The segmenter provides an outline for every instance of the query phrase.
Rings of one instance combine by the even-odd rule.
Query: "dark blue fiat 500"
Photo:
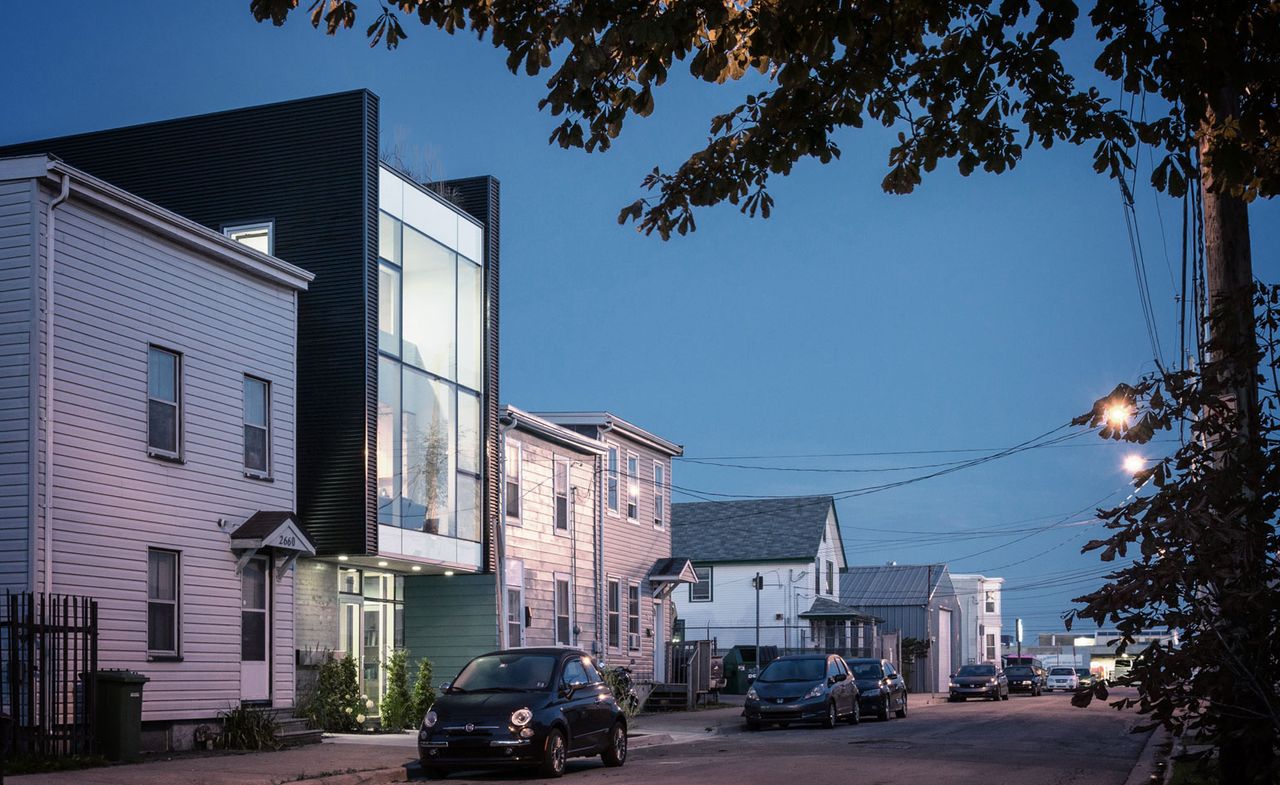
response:
[[[568,757],[601,755],[606,766],[623,766],[627,752],[627,722],[595,661],[581,650],[566,648],[524,648],[489,653],[471,660],[445,689],[423,719],[417,740],[423,773],[433,777],[444,776],[452,770],[516,766],[536,767],[544,777],[561,777]]]

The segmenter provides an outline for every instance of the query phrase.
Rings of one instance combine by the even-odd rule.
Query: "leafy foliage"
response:
[[[380,705],[380,720],[382,728],[388,730],[400,730],[416,726],[422,717],[415,717],[407,677],[407,650],[397,649],[392,652],[384,665],[387,688]]]
[[[261,751],[278,749],[280,745],[277,736],[278,724],[275,719],[275,712],[271,709],[259,707],[239,706],[218,713],[223,725],[222,731],[218,738],[218,745],[224,749]]]
[[[432,682],[433,675],[431,661],[425,657],[419,661],[412,692],[411,709],[411,719],[413,724],[420,722],[426,713],[434,703],[437,696],[436,689]]]
[[[605,682],[609,687],[619,708],[623,711],[628,720],[632,719],[641,712],[641,704],[637,699],[628,681],[624,681],[613,668],[602,668],[601,672]]]
[[[330,658],[321,666],[313,698],[307,708],[307,715],[315,726],[331,732],[352,732],[360,730],[366,708],[366,698],[360,692],[357,667],[354,659],[348,655],[340,660]]]
[[[1081,87],[1065,67],[1061,50],[1076,35],[1079,9],[1073,0],[870,0],[856,3],[742,2],[738,0],[691,0],[638,4],[593,0],[530,2],[526,0],[402,0],[384,5],[364,31],[372,43],[394,48],[408,38],[400,14],[451,34],[468,30],[506,52],[508,68],[532,76],[551,70],[541,107],[562,118],[549,140],[566,148],[607,151],[628,117],[652,114],[656,90],[665,84],[679,60],[693,78],[712,83],[742,83],[750,92],[740,104],[710,118],[708,142],[671,173],[655,168],[641,184],[657,194],[623,208],[618,221],[638,221],[641,231],[666,237],[695,229],[693,209],[729,201],[747,214],[768,216],[773,206],[766,183],[808,157],[826,163],[841,156],[836,131],[874,123],[899,131],[881,187],[892,193],[910,193],[942,159],[954,160],[961,174],[1014,168],[1028,147],[1093,143],[1097,171],[1118,175],[1131,163],[1128,151],[1138,139],[1165,153],[1152,175],[1152,185],[1180,196],[1194,176],[1190,150],[1198,142],[1201,163],[1215,171],[1214,183],[1245,200],[1280,192],[1280,78],[1280,5],[1246,0],[1188,4],[1171,0],[1098,0],[1088,17],[1103,48],[1090,74],[1118,82],[1132,105],[1113,104],[1094,87]],[[331,34],[356,25],[356,4],[345,0],[312,0],[311,23]],[[254,18],[282,25],[299,0],[250,0]]]
[[[1134,386],[1122,385],[1074,422],[1079,425],[1102,426],[1102,437],[1143,444],[1162,431],[1182,431],[1185,435],[1175,455],[1155,462],[1134,477],[1139,492],[1126,504],[1099,513],[1111,535],[1088,543],[1083,549],[1117,565],[1101,588],[1077,599],[1083,607],[1067,615],[1068,628],[1077,617],[1118,629],[1117,652],[1125,652],[1142,630],[1164,628],[1180,631],[1180,641],[1150,645],[1136,656],[1131,673],[1119,683],[1138,685],[1138,699],[1120,698],[1111,705],[1124,709],[1133,705],[1155,725],[1191,735],[1220,749],[1224,782],[1266,782],[1280,731],[1280,569],[1276,556],[1280,549],[1275,524],[1280,507],[1280,339],[1280,287],[1256,285],[1253,292],[1258,338],[1237,349],[1217,339],[1208,345],[1210,359],[1199,370],[1150,374]],[[1108,423],[1106,413],[1116,403],[1131,407],[1132,415],[1125,424]],[[1078,706],[1109,697],[1101,684],[1074,697]],[[1214,313],[1215,324],[1229,315]],[[1261,367],[1263,376],[1246,372]]]

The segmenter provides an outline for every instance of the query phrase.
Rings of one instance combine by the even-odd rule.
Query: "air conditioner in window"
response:
[[[640,649],[640,635],[635,633],[630,633],[628,636],[628,645],[629,649],[636,650]]]

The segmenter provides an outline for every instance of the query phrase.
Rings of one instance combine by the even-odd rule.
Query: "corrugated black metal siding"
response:
[[[49,152],[86,171],[212,228],[271,219],[275,222],[275,255],[309,270],[318,276],[300,300],[298,359],[297,465],[299,513],[321,554],[376,552],[376,298],[378,98],[363,90],[0,148],[0,156]]]
[[[500,227],[500,182],[490,175],[439,182],[440,190],[450,195],[458,206],[484,225],[486,281],[486,326],[484,394],[486,403],[484,417],[485,469],[484,490],[485,529],[484,540],[486,570],[497,571],[496,554],[493,544],[500,505],[499,485],[501,468],[498,417],[499,399]]]

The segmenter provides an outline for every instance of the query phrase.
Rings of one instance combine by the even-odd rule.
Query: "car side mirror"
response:
[[[828,677],[828,684],[835,684],[840,682],[844,680],[845,676],[842,674],[833,674]]]
[[[452,686],[451,682],[446,681],[439,685],[439,690],[442,692],[447,692]]]

